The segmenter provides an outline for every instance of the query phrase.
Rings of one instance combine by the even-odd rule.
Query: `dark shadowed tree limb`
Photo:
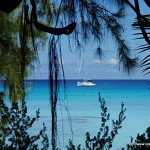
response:
[[[68,35],[72,33],[76,26],[76,23],[74,22],[65,27],[61,28],[58,28],[48,27],[42,24],[37,21],[36,6],[35,2],[34,0],[30,0],[30,2],[32,6],[32,12],[31,14],[33,18],[33,22],[35,26],[38,30],[53,34],[54,35],[61,35],[63,34]]]
[[[150,0],[144,0],[148,7],[150,7]]]
[[[11,12],[16,8],[17,8],[19,4],[20,4],[22,0],[3,0],[5,1],[1,0],[0,3],[0,10],[6,13],[10,13]]]
[[[48,27],[38,22],[37,19],[36,7],[35,0],[30,0],[30,2],[32,6],[32,15],[33,19],[32,17],[33,21],[32,19],[34,25],[38,30],[49,33],[56,35],[61,35],[63,34],[68,35],[72,33],[76,26],[76,23],[74,22],[65,27],[61,28],[58,28]],[[0,10],[4,12],[8,13],[12,12],[15,8],[17,8],[19,4],[20,4],[22,0],[13,0],[15,1],[9,0],[4,0],[6,1],[1,1],[0,4]]]
[[[41,31],[50,33],[56,35],[62,35],[63,34],[68,35],[72,33],[76,26],[76,23],[74,22],[63,28],[58,28],[48,27],[36,21],[34,21],[34,25],[37,29]]]

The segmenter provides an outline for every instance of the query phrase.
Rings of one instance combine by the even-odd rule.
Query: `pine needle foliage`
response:
[[[17,101],[23,97],[24,91],[21,84],[22,83],[21,74],[21,67],[22,69],[21,62],[22,58],[21,51],[21,46],[23,27],[21,20],[20,22],[21,16],[21,10],[19,10],[20,6],[16,11],[9,15],[5,14],[7,13],[0,12],[0,67],[0,79],[5,81],[4,82],[4,88],[6,92],[9,91],[9,98],[12,103]],[[47,38],[46,34],[40,32],[34,29],[32,30],[34,33],[34,43],[32,43],[32,33],[28,31],[30,30],[30,26],[27,27],[26,36],[26,40],[25,61],[25,65],[24,78],[26,78],[30,76],[32,71],[34,67],[34,62],[38,61],[37,46],[39,46],[43,43],[44,45],[44,43]]]
[[[131,56],[130,49],[127,44],[125,40],[123,38],[123,33],[124,29],[120,22],[123,17],[124,19],[125,15],[125,5],[124,0],[119,1],[117,0],[110,1],[110,0],[105,1],[87,0],[76,0],[72,1],[64,0],[62,3],[61,18],[66,21],[64,22],[68,22],[71,20],[77,20],[78,23],[75,29],[74,36],[74,37],[76,44],[77,49],[84,46],[83,42],[84,44],[89,43],[87,42],[93,43],[94,40],[97,45],[97,52],[100,56],[101,59],[101,54],[105,54],[104,53],[102,49],[101,44],[107,35],[111,36],[117,47],[117,49],[118,57],[120,61],[120,65],[123,69],[125,71],[128,73],[132,72],[137,65],[137,58],[132,58]],[[108,5],[112,4],[113,5],[113,9],[112,10],[110,6],[108,9]]]
[[[123,32],[124,30],[120,22],[123,17],[124,19],[125,10],[124,1],[112,0],[107,2],[114,5],[112,9],[108,9],[108,5],[104,1],[90,0],[62,0],[56,4],[53,10],[53,14],[57,14],[54,17],[54,25],[52,26],[59,27],[64,27],[72,22],[76,22],[76,26],[72,34],[68,37],[70,41],[70,36],[73,38],[73,41],[77,50],[82,50],[87,43],[93,43],[95,42],[97,46],[96,50],[101,59],[101,54],[105,54],[104,53],[101,46],[102,41],[105,39],[106,35],[110,35],[115,43],[120,65],[123,69],[125,71],[129,73],[132,72],[137,65],[137,58],[132,58],[131,55],[130,50],[126,42],[123,38]],[[59,65],[58,60],[62,60],[62,53],[60,43],[57,39],[61,39],[58,37],[50,36],[49,53],[49,67],[50,87],[50,91],[51,97],[50,99],[52,116],[55,118],[52,124],[56,126],[57,116],[56,109],[58,97],[57,98],[58,92],[58,87],[57,82],[59,75],[62,70],[64,75],[63,66],[62,62]],[[57,129],[53,127],[56,131],[52,130],[53,134],[57,135]],[[53,145],[54,149],[56,148],[56,144]],[[52,141],[57,141],[55,135],[55,139]],[[71,44],[68,45],[71,47]],[[51,1],[54,2],[56,1]],[[54,143],[56,142],[51,142]]]

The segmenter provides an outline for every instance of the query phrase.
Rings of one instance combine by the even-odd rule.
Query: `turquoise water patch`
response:
[[[67,143],[68,145],[68,140],[73,138],[74,144],[80,144],[85,145],[85,134],[88,130],[93,137],[98,132],[101,125],[101,120],[100,116],[101,112],[100,107],[98,100],[98,92],[100,92],[102,98],[105,98],[107,107],[112,119],[117,119],[119,114],[122,102],[124,103],[127,110],[126,113],[126,119],[123,123],[122,128],[119,132],[114,141],[112,150],[121,149],[121,147],[125,147],[130,141],[130,136],[136,137],[137,133],[143,133],[149,125],[150,121],[149,115],[150,115],[150,80],[95,80],[96,86],[92,87],[76,87],[77,80],[66,80],[66,86],[65,88],[62,81],[58,81],[60,82],[59,95],[59,99],[57,104],[58,124],[58,145],[64,150]],[[31,88],[29,94],[27,98],[28,111],[31,116],[34,116],[36,110],[40,107],[40,115],[41,117],[32,132],[33,133],[41,129],[42,122],[45,122],[48,130],[48,134],[50,135],[51,123],[51,119],[49,93],[49,80],[28,80],[29,83],[34,83]],[[111,125],[111,119],[109,124]]]

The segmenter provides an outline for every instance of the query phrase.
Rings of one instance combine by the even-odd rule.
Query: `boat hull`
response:
[[[84,87],[88,87],[95,86],[97,84],[90,82],[77,82],[77,86]]]

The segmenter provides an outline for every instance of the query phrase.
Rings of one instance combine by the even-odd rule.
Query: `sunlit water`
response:
[[[123,123],[121,128],[113,143],[112,150],[121,149],[121,147],[126,147],[126,144],[130,143],[130,139],[131,135],[134,139],[138,133],[143,133],[150,124],[150,117],[149,119],[150,111],[150,81],[146,80],[95,80],[96,86],[94,87],[76,87],[76,80],[67,80],[66,89],[64,89],[63,82],[62,80],[60,84],[58,106],[57,104],[58,124],[58,147],[61,147],[61,149],[66,149],[69,139],[72,139],[75,145],[81,144],[82,149],[85,147],[85,135],[87,131],[91,134],[91,137],[97,134],[101,125],[101,120],[100,116],[101,112],[99,103],[98,98],[98,92],[100,92],[102,97],[106,100],[106,105],[110,114],[110,120],[108,123],[111,129],[111,119],[117,119],[120,111],[122,101],[125,105],[126,111],[126,119]],[[46,125],[47,129],[47,133],[50,139],[51,131],[50,133],[51,125],[51,119],[49,93],[49,85],[47,80],[37,80],[31,81],[31,80],[27,82],[34,82],[34,83],[27,98],[28,111],[31,117],[35,116],[35,111],[40,107],[40,119],[33,127],[30,131],[31,133],[36,134],[42,127],[43,121]]]

